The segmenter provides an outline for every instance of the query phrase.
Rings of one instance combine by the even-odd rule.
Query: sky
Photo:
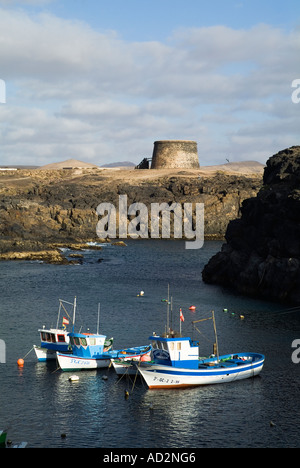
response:
[[[200,165],[212,165],[238,161],[255,160],[264,164],[270,156],[285,148],[300,144],[300,104],[292,100],[292,82],[300,79],[300,0],[109,0],[0,0],[0,165],[43,165],[72,158],[100,165],[128,160],[137,164],[145,157],[151,158],[154,141],[169,139],[197,140]]]

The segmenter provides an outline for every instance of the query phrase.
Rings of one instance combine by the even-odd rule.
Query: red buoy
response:
[[[142,355],[140,359],[141,362],[147,362],[151,361],[151,356],[150,358],[149,354],[144,354],[146,355]]]

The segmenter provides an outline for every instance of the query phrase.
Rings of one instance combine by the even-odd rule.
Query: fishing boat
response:
[[[136,375],[136,372],[137,373],[135,364],[140,361],[143,362],[147,362],[151,361],[151,352],[152,346],[147,346],[145,352],[146,350],[145,354],[139,355],[131,359],[129,358],[122,358],[112,359],[111,362],[114,369],[117,375],[122,375],[126,374],[131,375]],[[148,347],[148,352],[147,350]]]
[[[69,340],[68,333],[66,326],[70,324],[71,319],[64,305],[65,304],[70,304],[73,308],[73,325],[75,320],[76,304],[76,296],[73,303],[72,303],[59,299],[59,307],[56,328],[52,328],[46,329],[44,325],[43,328],[38,330],[40,334],[40,339],[41,343],[40,346],[33,345],[36,356],[39,362],[43,362],[56,359],[56,352],[70,353],[71,351]],[[62,309],[64,310],[64,314],[62,320],[62,328],[59,328],[60,318]]]
[[[23,442],[16,444],[12,445],[12,442],[9,440],[7,440],[7,431],[4,431],[0,430],[0,448],[26,448],[27,444],[27,442]]]
[[[135,365],[150,389],[173,388],[189,387],[203,385],[225,383],[231,382],[256,376],[261,372],[264,364],[265,356],[259,353],[249,352],[234,353],[220,356],[219,353],[214,313],[212,310],[212,316],[204,319],[198,320],[193,322],[194,324],[201,321],[212,319],[214,324],[216,342],[214,346],[215,353],[208,358],[199,358],[199,343],[194,341],[188,337],[175,337],[167,335],[163,337],[154,335],[149,338],[152,345],[153,362],[140,362]]]
[[[103,368],[109,367],[111,360],[120,358],[130,360],[141,356],[149,352],[151,348],[149,345],[124,349],[114,350],[112,348],[112,339],[108,340],[105,335],[88,333],[69,333],[70,343],[72,350],[71,354],[65,354],[57,352],[57,358],[59,366],[63,371],[84,370]]]

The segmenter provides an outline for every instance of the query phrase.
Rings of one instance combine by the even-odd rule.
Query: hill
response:
[[[93,164],[84,162],[74,159],[69,159],[64,161],[60,162],[53,163],[42,166],[37,169],[42,170],[50,170],[71,169],[85,169],[87,168],[96,169],[99,167]]]

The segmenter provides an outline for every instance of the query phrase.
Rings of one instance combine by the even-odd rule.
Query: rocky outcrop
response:
[[[73,261],[68,261],[58,250],[54,249],[55,250],[42,250],[35,252],[36,251],[15,252],[17,251],[2,253],[0,254],[0,258],[2,261],[13,260],[17,260],[38,261],[47,263],[58,264],[69,264]]]
[[[98,245],[89,245],[86,243],[68,243],[70,242],[62,243],[46,243],[34,240],[26,240],[2,239],[0,242],[1,249],[0,254],[0,261],[19,260],[36,261],[60,265],[75,264],[82,263],[78,260],[72,260],[75,259],[79,259],[83,257],[83,255],[79,253],[68,253],[69,260],[64,253],[66,250],[71,251],[82,251],[87,249],[92,250],[100,250],[103,248]]]
[[[111,203],[118,208],[119,195],[127,195],[128,206],[136,202],[143,202],[151,213],[150,203],[205,203],[205,238],[223,238],[229,221],[239,216],[242,201],[251,196],[255,196],[262,184],[262,176],[258,175],[248,176],[227,174],[220,171],[205,177],[200,171],[137,171],[132,170],[112,172],[99,170],[82,172],[70,171],[19,171],[15,175],[0,174],[0,246],[2,253],[21,251],[53,250],[53,244],[65,245],[90,241],[99,241],[96,234],[96,226],[98,221],[97,206],[103,202]]]
[[[226,243],[222,246],[222,250],[211,259],[202,272],[203,280],[208,283],[213,283],[231,287],[240,293],[272,300],[300,304],[300,146],[295,146],[281,151],[269,159],[264,173],[263,186],[256,197],[245,200],[242,206],[242,218],[230,221],[226,233]]]

